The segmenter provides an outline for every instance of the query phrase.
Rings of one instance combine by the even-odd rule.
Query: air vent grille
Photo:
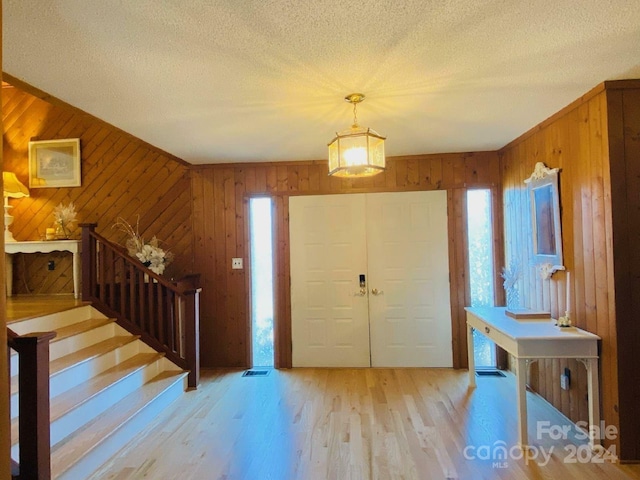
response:
[[[476,370],[476,376],[488,376],[501,377],[505,377],[505,375],[502,371],[498,370]]]
[[[269,372],[269,370],[247,370],[241,375],[244,377],[252,377],[267,376]]]

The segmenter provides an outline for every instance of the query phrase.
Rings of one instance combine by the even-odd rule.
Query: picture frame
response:
[[[44,188],[77,187],[81,186],[81,165],[80,138],[67,139],[36,141],[29,141],[29,188]]]
[[[528,186],[531,209],[533,252],[534,263],[540,266],[542,278],[550,278],[557,270],[564,270],[563,261],[560,207],[560,198],[558,182],[558,168],[549,169],[542,162],[538,162],[531,176],[524,181]]]

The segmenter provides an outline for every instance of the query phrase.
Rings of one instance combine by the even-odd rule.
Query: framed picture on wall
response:
[[[61,140],[29,141],[29,188],[77,187],[81,185],[81,172],[80,139],[62,139]]]

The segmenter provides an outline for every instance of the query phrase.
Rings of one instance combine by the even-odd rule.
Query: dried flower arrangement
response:
[[[502,270],[501,276],[504,280],[503,285],[506,293],[507,307],[512,308],[519,308],[519,295],[517,283],[520,273],[519,265],[516,261],[512,261],[508,267],[503,267]]]
[[[165,269],[173,260],[174,256],[170,251],[166,251],[159,247],[159,241],[155,235],[147,244],[139,233],[139,216],[138,214],[135,229],[125,220],[119,216],[112,228],[116,228],[128,236],[125,245],[129,255],[137,259],[144,265],[155,273],[161,275]]]
[[[77,213],[73,202],[71,202],[67,205],[59,204],[55,207],[53,212],[54,220],[54,225],[56,230],[55,234],[57,238],[69,238],[73,229],[73,225],[76,221],[76,217]]]

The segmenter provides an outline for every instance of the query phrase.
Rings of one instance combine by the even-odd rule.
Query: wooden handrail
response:
[[[107,240],[95,231],[97,223],[79,224],[82,228],[82,300],[91,302],[95,308],[116,319],[119,325],[136,335],[155,350],[165,353],[168,358],[182,368],[189,371],[188,384],[190,388],[197,388],[200,374],[199,355],[199,274],[190,275],[175,282],[170,281],[146,267],[137,259],[130,256],[124,248]]]
[[[19,441],[20,447],[18,473],[12,477],[21,480],[47,480],[51,478],[50,446],[49,346],[50,340],[56,336],[56,332],[37,332],[20,336],[7,327],[8,346],[18,352],[19,402]],[[12,468],[16,466],[12,461]]]

